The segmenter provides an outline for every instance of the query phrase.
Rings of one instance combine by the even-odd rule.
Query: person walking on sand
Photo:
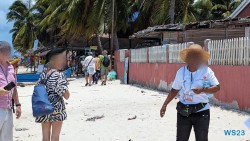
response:
[[[100,55],[101,67],[101,74],[102,84],[100,85],[106,85],[107,79],[108,74],[110,69],[110,59],[108,55],[108,53],[105,49],[103,52],[103,55]]]
[[[100,64],[101,65],[99,56],[97,53],[94,60],[95,62],[95,68],[96,72],[93,76],[93,83],[98,84],[98,82],[100,74],[100,66],[101,68]]]
[[[15,87],[9,90],[5,88],[3,88],[9,84],[9,83],[14,82],[16,85],[16,76],[14,68],[9,61],[11,58],[11,48],[10,44],[4,41],[0,41],[0,92],[0,141],[13,141],[13,115],[12,111],[15,105],[16,107],[16,118],[19,119],[21,115],[21,105],[19,101],[18,95],[17,88]]]
[[[83,68],[85,75],[86,82],[85,86],[89,86],[87,85],[91,86],[91,83],[93,79],[93,75],[94,75],[96,71],[95,70],[95,61],[93,55],[93,53],[91,52],[89,52],[88,55],[82,63]]]
[[[37,117],[35,121],[38,123],[41,123],[42,127],[42,131],[43,141],[59,141],[60,134],[63,122],[67,117],[66,109],[64,101],[64,99],[69,99],[70,94],[68,90],[68,83],[66,77],[62,71],[66,69],[67,63],[66,54],[66,50],[58,48],[59,49],[54,49],[47,53],[46,58],[46,67],[43,73],[42,73],[38,82],[38,86],[43,80],[48,79],[46,84],[46,89],[48,93],[48,98],[54,109],[54,111],[52,114],[46,115],[39,117]]]
[[[214,73],[206,64],[210,57],[209,53],[203,50],[201,46],[197,44],[195,44],[181,51],[180,56],[183,62],[187,64],[178,70],[170,92],[163,105],[160,111],[160,117],[164,117],[167,105],[172,101],[175,96],[179,93],[179,101],[177,104],[177,134],[176,141],[188,141],[192,127],[194,128],[195,135],[196,141],[208,141],[208,135],[210,118],[209,101],[207,94],[214,93],[218,92],[220,89],[220,85]]]

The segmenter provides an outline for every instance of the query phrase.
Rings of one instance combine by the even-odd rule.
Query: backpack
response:
[[[32,105],[33,115],[34,117],[38,117],[46,115],[48,115],[54,112],[54,109],[48,98],[48,94],[46,88],[46,84],[47,82],[54,72],[52,72],[47,78],[46,80],[41,80],[41,83],[38,85],[34,86],[34,89],[32,97]]]
[[[104,56],[104,59],[102,63],[104,67],[109,67],[110,63],[110,60],[108,56]]]

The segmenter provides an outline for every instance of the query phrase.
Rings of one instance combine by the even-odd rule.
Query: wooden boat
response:
[[[39,78],[41,73],[24,73],[22,74],[17,74],[17,82],[34,82],[38,81]],[[71,68],[70,68],[64,72],[67,78],[69,78],[71,75]]]

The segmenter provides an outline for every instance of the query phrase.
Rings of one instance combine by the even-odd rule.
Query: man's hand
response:
[[[192,89],[195,94],[201,94],[199,93],[203,92],[203,88],[194,88],[196,89]]]
[[[166,110],[167,105],[163,105],[160,111],[160,114],[161,118],[164,117]]]
[[[5,95],[9,94],[9,91],[4,90],[4,88],[2,87],[0,87],[0,95],[4,96]]]
[[[16,109],[16,117],[18,120],[21,116],[22,111],[21,110],[21,106],[18,106]]]

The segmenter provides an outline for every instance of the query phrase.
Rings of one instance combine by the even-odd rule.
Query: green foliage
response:
[[[9,11],[7,14],[7,18],[9,22],[12,21],[14,22],[13,29],[9,31],[12,33],[13,41],[14,48],[19,51],[23,53],[26,53],[26,50],[30,49],[33,47],[34,39],[35,39],[34,32],[33,27],[34,29],[33,21],[34,23],[33,9],[30,8],[21,1],[19,0],[17,0],[10,6]]]
[[[112,0],[37,0],[35,5],[32,7],[27,7],[21,0],[16,0],[11,6],[7,15],[8,21],[14,21],[13,29],[9,32],[13,34],[13,43],[16,49],[24,53],[26,50],[31,49],[35,38],[37,38],[44,44],[56,43],[55,37],[59,36],[60,38],[67,39],[85,37],[89,39],[98,34],[97,38],[104,33],[111,33],[112,17]],[[125,32],[131,28],[133,32],[144,29],[150,26],[166,24],[170,22],[169,10],[170,8],[171,0],[115,0],[115,33],[119,31]],[[175,0],[175,23],[187,23],[200,21],[226,18],[235,10],[242,0],[199,0],[195,2],[192,0]],[[128,21],[136,11],[140,14],[131,27]]]

